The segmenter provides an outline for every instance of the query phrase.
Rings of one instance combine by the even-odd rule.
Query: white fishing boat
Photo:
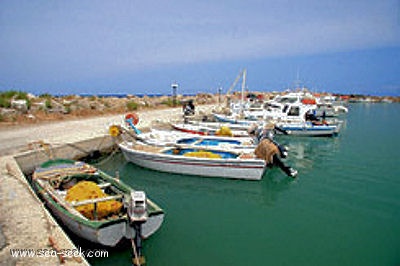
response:
[[[267,119],[271,117],[278,117],[285,113],[284,109],[286,105],[295,105],[293,104],[301,105],[299,104],[311,106],[315,111],[315,115],[318,117],[335,117],[343,113],[347,113],[348,109],[340,103],[336,101],[336,98],[332,96],[328,96],[318,97],[306,91],[302,91],[300,92],[290,92],[286,94],[281,95],[277,95],[274,99],[267,101],[264,106],[264,119]]]
[[[121,142],[119,146],[126,160],[143,167],[164,172],[211,177],[220,177],[236,179],[255,180],[260,180],[264,174],[267,165],[265,161],[256,157],[253,153],[249,153],[218,150],[212,149],[212,150],[200,148],[158,147],[149,145],[139,142]]]
[[[310,136],[327,137],[334,136],[338,135],[341,127],[341,123],[333,124],[332,125],[320,122],[316,123],[311,121],[301,121],[299,122],[279,122],[275,124],[275,128],[276,132],[282,134],[286,135],[305,136]]]
[[[228,149],[254,149],[256,145],[253,138],[249,137],[234,137],[214,136],[202,135],[186,133],[178,131],[166,130],[158,130],[152,129],[150,132],[142,133],[135,137],[148,144],[156,146],[191,147],[207,148]]]
[[[233,115],[229,116],[221,114],[213,114],[214,118],[219,122],[224,123],[235,124],[244,126],[248,126],[255,123],[259,124],[263,122],[259,119],[247,119],[243,116],[241,119],[239,115]]]
[[[254,121],[253,123],[245,124],[236,124],[227,122],[209,121],[203,121],[187,120],[186,123],[199,126],[212,128],[217,129],[219,129],[223,127],[228,127],[232,130],[236,130],[245,131],[249,129],[250,127],[255,126],[261,126],[265,123],[262,123],[258,121]]]
[[[335,120],[330,120],[330,122],[319,118],[315,116],[316,107],[312,105],[295,104],[291,104],[284,107],[284,115],[279,117],[275,118],[275,132],[287,135],[312,136],[333,136],[338,134],[340,130],[341,125],[341,121]]]

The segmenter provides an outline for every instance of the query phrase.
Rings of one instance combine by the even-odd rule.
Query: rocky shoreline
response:
[[[77,95],[61,96],[52,96],[47,94],[39,96],[35,96],[28,93],[14,92],[5,92],[0,95],[0,127],[27,124],[34,124],[49,121],[69,120],[131,112],[151,110],[160,110],[180,106],[188,100],[192,100],[197,105],[217,105],[221,103],[226,99],[226,95],[210,94],[203,93],[191,96],[176,95],[176,97],[168,96],[143,96],[143,97],[128,95],[124,97],[102,96],[81,96]],[[355,95],[335,95],[339,98],[347,102],[365,102],[369,103],[384,102],[400,102],[400,97],[386,97]],[[264,100],[271,99],[279,93],[255,92],[246,93],[259,96]],[[231,100],[240,99],[240,94],[237,92],[229,96]],[[7,93],[11,95],[10,97],[4,97]]]

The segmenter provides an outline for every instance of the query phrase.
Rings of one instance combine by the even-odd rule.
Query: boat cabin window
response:
[[[294,103],[299,99],[295,98],[289,97],[283,97],[285,98],[281,98],[278,102],[283,103]]]
[[[291,108],[288,113],[288,116],[299,116],[300,111],[299,108],[300,107],[295,106],[291,107]]]
[[[289,107],[289,105],[285,105],[282,111],[284,113],[286,113]]]

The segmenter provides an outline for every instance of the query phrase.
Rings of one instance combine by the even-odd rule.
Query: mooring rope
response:
[[[48,157],[49,159],[53,159],[54,158],[54,154],[53,147],[51,144],[47,143],[42,140],[38,140],[30,143],[27,145],[32,149],[33,149],[38,153],[42,153]]]
[[[100,166],[108,162],[118,151],[117,147],[116,149],[115,147],[114,149],[106,158],[99,162],[94,165],[99,166]]]
[[[141,265],[140,262],[140,258],[139,258],[137,253],[136,246],[133,239],[131,237],[131,242],[134,254],[134,265],[140,266]],[[137,263],[137,264],[135,263],[136,261]]]

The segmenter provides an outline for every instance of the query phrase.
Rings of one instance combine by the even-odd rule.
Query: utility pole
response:
[[[218,104],[221,105],[221,97],[222,87],[219,87],[218,90]]]
[[[177,94],[178,84],[175,82],[171,84],[172,91],[172,95],[173,99],[172,101],[173,107],[175,107],[177,102]]]

